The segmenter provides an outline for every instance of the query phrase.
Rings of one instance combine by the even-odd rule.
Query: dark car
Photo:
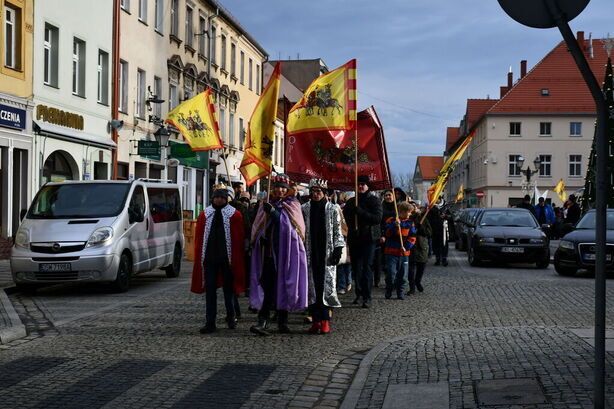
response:
[[[586,269],[593,270],[595,267],[595,260],[596,214],[593,209],[584,215],[576,225],[573,231],[565,235],[560,241],[554,257],[554,266],[558,274],[565,276],[569,276],[573,275],[580,269]],[[607,209],[607,225],[606,240],[607,244],[606,257],[606,271],[614,271],[614,209]]]
[[[469,235],[468,248],[468,261],[473,266],[480,265],[484,260],[508,262],[535,262],[538,268],[547,268],[550,262],[549,239],[531,212],[525,209],[511,208],[489,208],[483,210],[478,214],[473,232]]]
[[[470,231],[475,222],[475,218],[481,209],[477,208],[468,208],[460,210],[460,211],[455,221],[455,228],[456,236],[455,247],[457,250],[464,251],[467,249],[467,238]]]

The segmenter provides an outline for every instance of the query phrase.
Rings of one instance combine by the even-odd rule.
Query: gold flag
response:
[[[272,169],[272,158],[275,128],[275,122],[277,114],[278,98],[280,83],[281,63],[278,61],[266,87],[258,101],[250,119],[248,126],[248,133],[246,137],[245,150],[243,158],[240,166],[240,170],[246,181],[247,186],[250,186],[259,179],[271,173]]]
[[[169,112],[167,117],[166,122],[178,129],[190,146],[193,151],[206,151],[214,149],[222,149],[223,145],[219,133],[219,129],[217,121],[215,117],[215,110],[210,93],[210,89],[207,90],[182,103]]]
[[[461,184],[458,191],[455,199],[455,203],[456,203],[463,200],[464,198],[464,189],[463,184]]]
[[[554,188],[553,190],[558,196],[563,203],[567,200],[567,195],[565,191],[565,184],[562,178],[561,178]]]

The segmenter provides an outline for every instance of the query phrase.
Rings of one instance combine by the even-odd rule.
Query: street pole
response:
[[[112,57],[112,85],[111,110],[112,120],[118,120],[119,116],[119,102],[120,51],[120,0],[113,0],[113,14]],[[117,158],[119,146],[118,145],[118,129],[115,127],[111,127],[111,136],[116,145],[114,149],[111,150],[111,179],[118,179],[118,158]]]
[[[546,0],[546,4],[574,59],[595,101],[597,110],[596,151],[596,249],[595,272],[595,330],[594,335],[595,347],[594,398],[594,407],[600,409],[605,407],[605,333],[606,311],[606,279],[605,274],[607,197],[608,188],[606,179],[608,151],[608,140],[606,130],[609,112],[603,93],[588,63],[563,14],[559,8],[555,0]]]

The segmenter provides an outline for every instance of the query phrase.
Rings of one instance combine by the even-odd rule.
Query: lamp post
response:
[[[153,134],[156,140],[160,146],[160,157],[161,161],[164,165],[163,173],[161,179],[165,180],[168,178],[166,162],[167,160],[167,149],[168,145],[171,134],[165,126],[160,126]]]
[[[558,28],[595,102],[597,114],[596,147],[597,164],[596,169],[596,223],[595,296],[595,331],[594,336],[595,348],[594,395],[594,408],[605,408],[605,333],[606,311],[606,282],[605,278],[606,256],[606,220],[608,183],[606,176],[607,172],[608,142],[606,128],[609,115],[613,115],[607,105],[606,100],[599,83],[592,72],[584,54],[567,23],[581,13],[591,0],[498,0],[500,5],[509,16],[521,24],[536,28]]]
[[[532,185],[531,180],[532,176],[539,172],[541,161],[537,155],[533,162],[534,166],[534,170],[532,170],[528,164],[526,169],[522,169],[525,160],[523,156],[520,156],[517,161],[517,163],[520,173],[526,177],[526,182],[522,182],[522,190],[529,190],[533,186],[537,186],[536,180]]]

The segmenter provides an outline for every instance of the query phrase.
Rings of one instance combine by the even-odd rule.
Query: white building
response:
[[[110,101],[110,75],[112,40],[112,1],[85,2],[78,0],[46,0],[35,2],[33,62],[34,127],[33,194],[47,181],[94,179],[109,179],[111,170],[111,151],[116,147],[110,136],[107,124],[111,118]]]

